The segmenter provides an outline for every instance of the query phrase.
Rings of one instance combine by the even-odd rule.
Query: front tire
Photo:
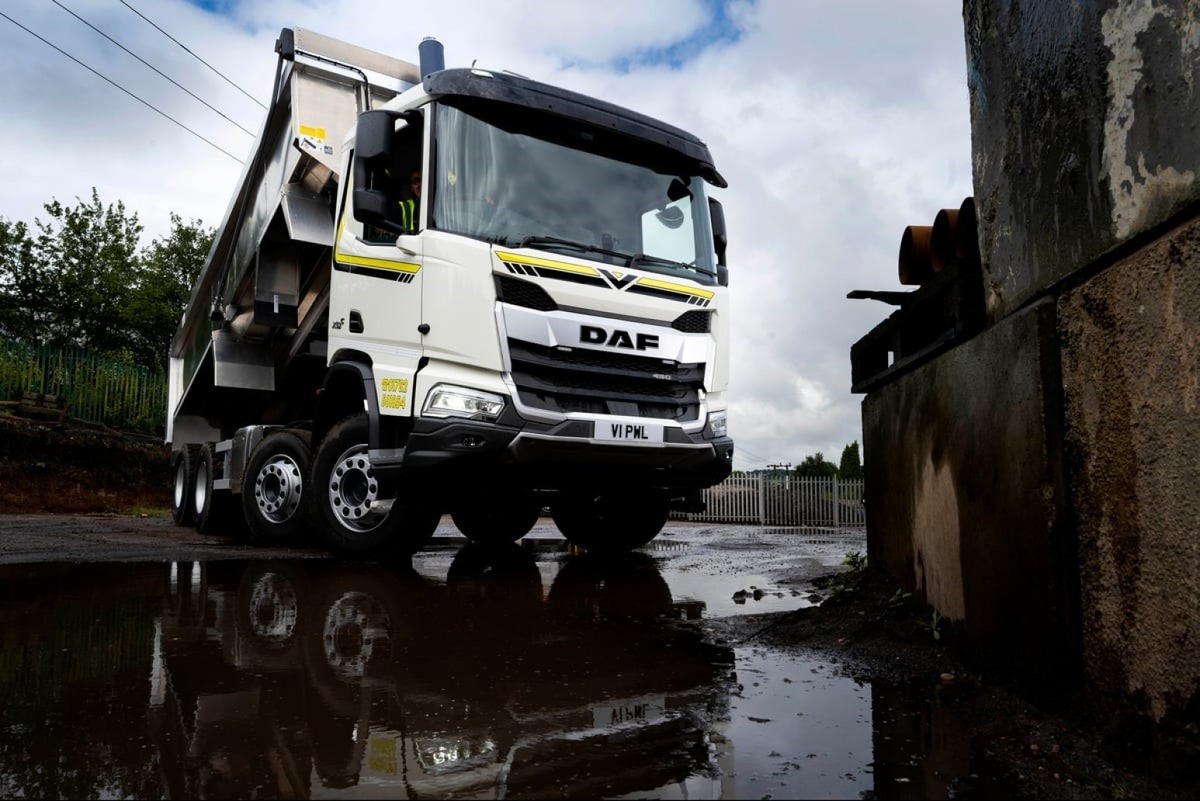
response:
[[[308,522],[305,505],[305,481],[310,469],[309,446],[299,437],[287,431],[273,434],[265,438],[254,451],[244,474],[241,494],[243,511],[253,542],[268,544],[277,544],[296,539]]]
[[[640,494],[618,495],[604,495],[588,493],[571,493],[563,495],[551,504],[551,513],[556,525],[569,542],[595,553],[623,553],[645,545],[655,538],[665,524],[669,513],[668,499],[663,493],[648,492]]]
[[[371,507],[380,497],[380,483],[371,466],[368,456],[368,421],[365,413],[359,413],[344,419],[329,430],[317,451],[311,473],[310,492],[323,539],[331,549],[349,555],[365,555],[381,553],[410,557],[431,540],[441,515],[433,509],[397,502],[385,513]]]

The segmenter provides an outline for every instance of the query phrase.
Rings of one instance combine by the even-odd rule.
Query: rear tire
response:
[[[569,542],[595,553],[623,553],[645,545],[655,538],[665,524],[669,513],[668,497],[660,493],[649,492],[641,494],[621,495],[603,495],[588,493],[566,493],[551,504],[551,512],[556,525]]]
[[[540,513],[540,504],[533,497],[509,496],[507,503],[495,494],[490,494],[471,505],[455,509],[450,515],[458,530],[473,543],[484,545],[500,545],[515,542],[527,534],[536,523]]]
[[[241,488],[242,510],[253,542],[268,544],[278,544],[296,539],[308,525],[305,485],[310,469],[309,448],[301,438],[292,433],[284,431],[269,435],[255,449],[246,467]]]
[[[172,452],[170,462],[172,481],[171,513],[175,526],[193,526],[195,513],[193,485],[198,458],[198,448],[194,445],[186,445]]]
[[[198,532],[206,535],[225,536],[237,538],[244,534],[245,527],[244,521],[230,491],[215,492],[213,485],[217,471],[217,460],[214,444],[206,443],[200,446],[193,482],[193,502],[195,510],[194,525]]]
[[[315,517],[320,523],[320,533],[327,546],[338,552],[349,555],[385,554],[410,557],[430,541],[441,517],[440,513],[431,508],[397,502],[385,513],[371,510],[371,504],[380,496],[380,486],[368,459],[368,420],[364,412],[343,419],[329,430],[318,449],[312,465],[310,492]]]

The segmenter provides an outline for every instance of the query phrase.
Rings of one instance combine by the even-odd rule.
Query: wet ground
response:
[[[818,654],[761,644],[758,622],[820,601],[810,579],[838,570],[848,552],[865,550],[863,532],[673,524],[646,550],[609,562],[571,552],[548,522],[510,549],[477,549],[444,524],[432,547],[404,565],[339,563],[318,551],[261,551],[196,535],[160,519],[0,517],[0,797],[391,797],[934,798],[1000,794],[1004,789],[971,752],[959,721],[928,698],[929,686],[884,685],[853,677]]]

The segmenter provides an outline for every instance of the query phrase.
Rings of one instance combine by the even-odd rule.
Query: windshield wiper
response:
[[[514,245],[507,245],[522,248],[534,245],[552,245],[569,248],[584,252],[603,254],[619,259],[624,262],[629,263],[637,257],[617,251],[586,243],[550,236],[531,235],[523,238]]]
[[[627,264],[629,269],[636,269],[640,263],[647,262],[674,267],[689,271],[712,275],[716,272],[674,260],[642,253],[629,254],[578,241],[550,236],[529,235],[514,243],[501,238],[499,243],[505,246],[522,248],[534,245],[550,245],[568,248],[584,252],[604,254],[619,259]]]
[[[704,269],[698,266],[643,253],[639,253],[631,257],[628,265],[629,269],[636,269],[641,262],[650,262],[658,264],[681,268],[688,271],[697,272],[710,275],[715,275],[715,272]]]

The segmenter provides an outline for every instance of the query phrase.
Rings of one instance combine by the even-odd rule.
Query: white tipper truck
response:
[[[705,185],[726,186],[703,142],[683,130],[618,106],[504,71],[445,67],[442,46],[431,37],[419,42],[419,66],[307,31],[284,28],[277,42],[278,63],[269,110],[170,347],[166,440],[171,444],[172,514],[179,525],[246,530],[253,542],[282,543],[313,529],[331,549],[350,554],[413,554],[429,541],[443,513],[473,542],[506,543],[524,537],[546,507],[567,540],[592,551],[623,551],[646,544],[661,530],[671,509],[700,509],[702,491],[730,473],[734,446],[726,431],[729,327],[724,213]]]

